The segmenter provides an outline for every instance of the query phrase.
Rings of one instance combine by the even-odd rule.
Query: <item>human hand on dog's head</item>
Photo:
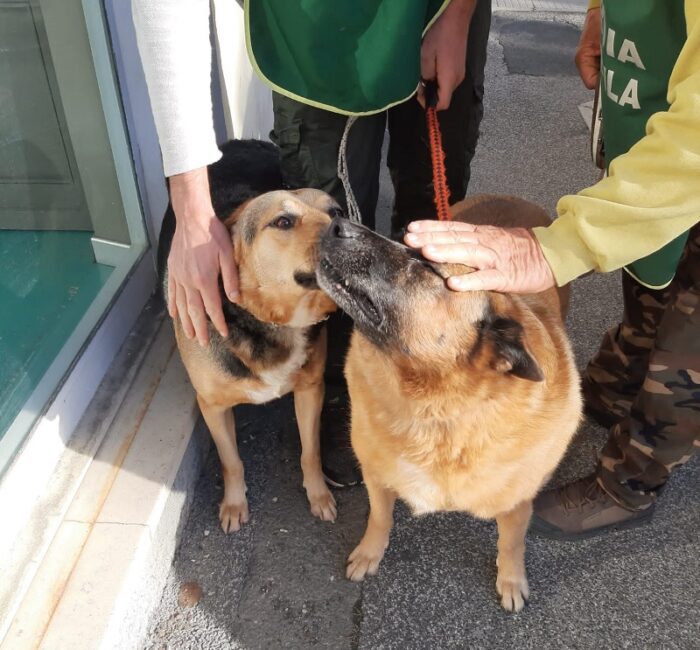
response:
[[[535,237],[530,230],[523,228],[500,228],[491,226],[475,225],[453,221],[417,221],[409,224],[404,240],[407,245],[419,249],[426,259],[440,263],[455,263],[474,268],[474,272],[464,275],[454,275],[447,280],[447,286],[454,291],[493,291],[519,293],[537,293],[555,286],[554,276]]]
[[[238,273],[234,261],[233,250],[229,232],[215,215],[211,200],[206,167],[170,177],[170,193],[177,224],[168,259],[168,310],[173,319],[180,319],[184,333],[190,339],[196,337],[201,346],[206,346],[209,341],[208,322],[207,315],[222,337],[228,337],[228,329],[222,308],[219,281],[220,274],[227,297],[234,302],[238,299]]]

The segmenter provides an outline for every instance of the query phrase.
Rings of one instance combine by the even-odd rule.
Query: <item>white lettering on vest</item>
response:
[[[615,30],[608,28],[606,38],[606,52],[608,56],[613,57],[615,56],[614,52]]]
[[[620,97],[613,91],[615,70],[606,69],[603,65],[601,68],[602,82],[603,89],[609,99],[620,106],[630,106],[634,109],[639,110],[640,106],[638,95],[638,79],[630,78]]]
[[[634,42],[628,39],[624,39],[618,55],[618,60],[624,63],[631,62],[640,69],[645,70],[645,68]]]
[[[613,93],[612,88],[614,73],[615,72],[611,70],[607,70],[605,80],[606,78],[606,84],[605,82],[607,96],[613,101],[617,103],[619,98]]]
[[[628,83],[618,102],[620,106],[630,105],[635,109],[640,109],[640,106],[638,98],[638,84],[637,79],[631,78]]]
[[[602,18],[603,40],[603,46],[607,56],[615,58],[622,63],[633,63],[638,69],[646,70],[636,45],[634,41],[624,38],[616,56],[615,47],[616,31],[606,26],[604,12]],[[629,106],[636,110],[640,109],[638,90],[638,79],[630,78],[621,95],[616,94],[613,89],[615,71],[607,69],[604,65],[601,65],[602,86],[608,98],[613,102],[623,107]]]

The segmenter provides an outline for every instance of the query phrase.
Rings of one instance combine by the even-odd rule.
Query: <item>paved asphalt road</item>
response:
[[[193,506],[149,640],[147,648],[199,649],[248,648],[403,648],[700,648],[700,559],[698,536],[700,525],[700,465],[697,458],[676,474],[660,502],[655,521],[648,527],[575,544],[529,539],[527,559],[532,596],[529,606],[517,616],[502,612],[495,596],[495,525],[458,514],[433,515],[415,519],[398,506],[394,532],[379,574],[359,587],[343,578],[344,560],[363,532],[367,507],[363,488],[338,492],[339,520],[334,526],[318,522],[308,514],[298,467],[298,445],[289,398],[265,407],[239,409],[238,416],[240,445],[247,475],[252,519],[242,532],[225,537],[217,525],[217,506],[223,488],[215,454],[211,454],[196,490]],[[495,16],[487,70],[486,112],[470,191],[509,193],[538,202],[553,212],[558,196],[590,185],[596,177],[587,153],[587,131],[577,106],[591,98],[578,81],[572,61],[581,15],[569,14],[502,13]],[[580,366],[593,354],[604,330],[620,316],[619,276],[588,277],[576,283],[568,325]],[[586,423],[553,482],[559,482],[589,472],[606,433]],[[179,585],[196,580],[205,592],[197,607],[185,610],[176,604]],[[385,215],[391,199],[386,177],[380,207]]]

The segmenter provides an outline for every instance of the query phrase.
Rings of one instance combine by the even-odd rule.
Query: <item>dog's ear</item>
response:
[[[252,239],[249,232],[250,228],[246,228],[245,224],[243,224],[243,233],[241,233],[241,227],[239,222],[244,211],[252,199],[248,199],[238,206],[223,222],[231,236],[234,250],[234,261],[238,267],[241,262],[242,253],[241,249],[242,245],[242,240]],[[252,236],[254,236],[254,227],[253,232]]]
[[[511,374],[522,379],[539,382],[544,380],[544,376],[537,363],[527,350],[523,341],[523,325],[512,319],[498,316],[482,324],[483,329],[482,334],[490,342],[492,350],[492,367],[498,372]]]
[[[231,214],[223,220],[223,224],[226,226],[229,231],[232,231],[234,227],[240,216],[252,199],[248,199],[235,208]]]
[[[452,276],[465,275],[474,272],[474,268],[464,265],[456,263],[440,263],[431,261],[426,259],[425,262],[441,277],[446,281]]]

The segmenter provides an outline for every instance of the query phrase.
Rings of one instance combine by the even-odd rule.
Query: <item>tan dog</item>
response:
[[[301,462],[304,485],[313,515],[331,522],[337,517],[335,501],[324,480],[320,459],[319,423],[324,393],[323,375],[326,351],[325,327],[321,323],[336,306],[318,287],[315,275],[318,239],[339,209],[329,195],[316,190],[270,192],[247,202],[224,222],[231,232],[240,285],[240,299],[237,305],[224,300],[224,308],[230,336],[224,340],[209,324],[210,344],[206,349],[184,335],[178,318],[175,322],[176,339],[182,358],[196,392],[199,405],[216,445],[222,465],[225,489],[219,512],[220,522],[225,533],[238,529],[249,517],[243,466],[238,453],[232,406],[244,403],[261,404],[293,391],[296,416],[302,445]]]
[[[581,412],[579,380],[561,317],[562,304],[556,290],[528,296],[478,292],[456,293],[444,285],[448,276],[469,271],[464,266],[432,264],[412,250],[337,218],[321,242],[319,283],[356,322],[345,370],[351,398],[353,448],[360,462],[371,505],[366,532],[348,559],[347,578],[357,581],[376,572],[388,543],[395,498],[402,498],[416,514],[452,510],[468,512],[479,518],[495,518],[498,526],[497,586],[503,608],[518,612],[529,595],[524,562],[525,536],[532,509],[532,500],[559,463],[579,423]],[[550,223],[546,214],[534,205],[516,199],[477,197],[455,207],[456,218],[468,222],[532,226]]]

